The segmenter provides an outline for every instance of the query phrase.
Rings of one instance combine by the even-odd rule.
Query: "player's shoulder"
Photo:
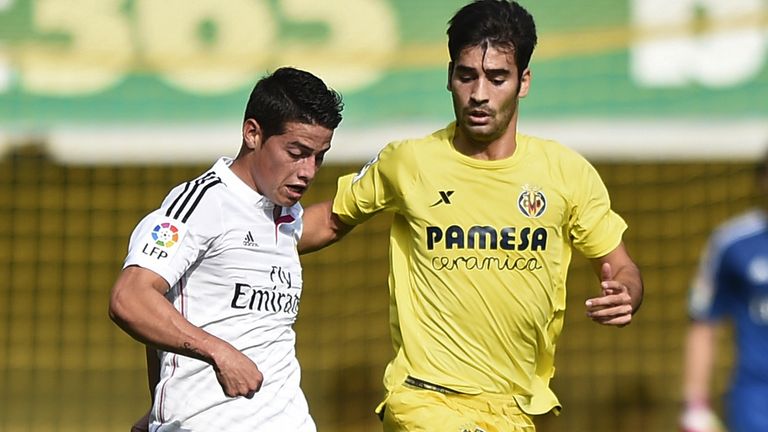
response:
[[[588,163],[585,157],[575,150],[553,139],[544,138],[523,133],[517,133],[517,140],[521,142],[529,149],[527,150],[537,156],[544,156],[551,160],[555,160],[569,162],[579,162]]]
[[[452,124],[433,132],[427,135],[415,137],[410,137],[389,142],[382,151],[387,153],[392,157],[401,158],[412,161],[414,156],[424,156],[439,150],[445,148],[446,143],[450,144],[453,134],[454,126]]]
[[[561,178],[564,183],[576,187],[591,179],[600,177],[595,168],[587,158],[575,150],[555,140],[519,133],[517,139],[522,146],[525,158],[531,161],[536,161],[536,165],[545,164],[547,170]],[[572,181],[579,178],[579,182]]]
[[[768,230],[768,215],[765,211],[758,209],[752,209],[729,219],[717,226],[713,231],[711,238],[712,247],[723,250],[740,242],[761,234]]]
[[[392,179],[400,177],[405,173],[412,172],[417,165],[417,161],[422,157],[418,155],[420,147],[418,143],[421,139],[402,139],[389,142],[370,160],[369,160],[357,175],[356,178],[361,177],[363,173],[367,172],[369,167],[376,166],[379,172]]]
[[[221,205],[223,185],[222,180],[215,170],[209,169],[197,177],[179,184],[173,188],[164,199],[159,211],[166,217],[184,223],[196,223],[208,224],[219,218]]]

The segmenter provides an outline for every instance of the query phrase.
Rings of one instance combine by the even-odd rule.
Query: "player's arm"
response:
[[[687,333],[685,350],[683,383],[684,405],[680,420],[680,427],[683,432],[715,432],[724,430],[719,418],[710,407],[709,403],[711,378],[716,354],[715,349],[716,335],[720,326],[716,322],[700,321],[692,321]]]
[[[298,253],[309,253],[323,248],[341,239],[358,224],[362,223],[381,211],[397,211],[404,177],[409,180],[415,170],[411,165],[416,158],[398,151],[402,148],[401,142],[388,144],[379,154],[370,161],[356,174],[348,174],[339,178],[334,200],[311,205],[305,209],[303,217],[304,228],[298,244]],[[346,223],[339,218],[342,214]]]
[[[594,321],[605,325],[624,326],[630,323],[634,314],[638,311],[642,302],[644,289],[640,271],[627,252],[623,242],[607,255],[591,260],[593,268],[600,280],[601,296],[586,300],[587,315]]]
[[[312,252],[323,248],[339,240],[349,232],[355,226],[343,223],[339,218],[332,210],[333,201],[326,201],[309,206],[305,209],[303,217],[303,228],[302,235],[298,244],[298,251],[302,254]]]
[[[164,296],[169,288],[168,283],[155,272],[138,266],[129,266],[122,271],[112,289],[109,307],[109,314],[112,320],[127,333],[142,343],[167,351],[202,360],[212,365],[222,388],[227,396],[251,396],[260,388],[263,378],[257,367],[251,360],[228,343],[212,335],[193,325],[182,316]]]
[[[687,332],[685,351],[685,361],[683,391],[686,405],[709,405],[709,386],[715,355],[714,347],[717,325],[711,322],[703,321],[692,321]]]

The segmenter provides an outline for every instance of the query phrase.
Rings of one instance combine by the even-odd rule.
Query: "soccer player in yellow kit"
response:
[[[395,354],[385,373],[386,398],[378,410],[386,431],[486,431],[534,431],[533,416],[561,409],[548,384],[552,376],[556,341],[561,331],[566,303],[565,280],[573,246],[592,261],[600,279],[601,293],[586,302],[587,315],[603,325],[626,326],[641,304],[643,288],[640,273],[621,242],[626,223],[611,210],[608,193],[597,172],[583,157],[558,143],[517,133],[518,101],[528,93],[532,79],[528,64],[537,39],[533,17],[517,3],[504,0],[479,0],[465,6],[452,17],[448,31],[450,57],[448,87],[453,99],[456,122],[424,138],[392,142],[357,174],[340,178],[335,200],[306,208],[305,229],[298,248],[306,253],[338,240],[353,227],[381,211],[395,212],[390,239],[390,324]]]

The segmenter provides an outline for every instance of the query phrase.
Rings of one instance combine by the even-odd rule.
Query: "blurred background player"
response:
[[[381,210],[396,213],[390,233],[390,330],[396,352],[385,373],[386,400],[377,410],[382,417],[385,431],[534,431],[533,416],[559,410],[561,404],[548,385],[552,376],[556,341],[562,328],[565,306],[565,280],[573,246],[591,260],[600,279],[601,295],[587,300],[587,315],[600,324],[619,326],[628,324],[641,304],[643,288],[640,273],[621,241],[627,224],[611,209],[608,193],[596,171],[583,157],[557,143],[516,133],[519,99],[527,95],[531,82],[529,63],[537,38],[533,17],[517,3],[504,0],[481,0],[466,5],[451,18],[448,32],[450,57],[448,87],[453,99],[455,122],[427,137],[391,143],[356,175],[340,178],[335,201],[307,207],[304,232],[299,247],[301,251],[313,251],[336,240]]]
[[[717,334],[727,320],[733,323],[736,355],[729,391],[725,400],[726,421],[729,432],[745,432],[768,431],[768,213],[768,156],[756,166],[755,183],[760,201],[758,207],[725,222],[713,232],[701,257],[699,268],[692,284],[689,300],[690,325],[687,335],[683,388],[685,408],[681,418],[681,429],[685,432],[712,432],[722,430],[718,418],[710,406],[710,385],[716,357]]]
[[[300,370],[295,354],[295,334],[293,330],[302,291],[302,274],[296,246],[302,231],[302,208],[298,202],[314,178],[330,146],[333,133],[341,120],[341,97],[311,73],[291,68],[281,68],[258,82],[251,93],[244,116],[241,147],[236,159],[220,158],[208,172],[171,190],[159,209],[146,216],[133,231],[124,268],[111,291],[110,316],[128,334],[159,351],[160,371],[149,419],[150,431],[316,431],[300,385]]]

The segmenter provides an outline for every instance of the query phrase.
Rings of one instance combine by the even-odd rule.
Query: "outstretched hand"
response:
[[[601,269],[601,287],[602,295],[598,297],[588,299],[585,304],[587,316],[599,324],[622,327],[630,323],[632,319],[633,310],[632,301],[628,288],[622,283],[614,279],[614,275],[610,263],[603,263]]]

